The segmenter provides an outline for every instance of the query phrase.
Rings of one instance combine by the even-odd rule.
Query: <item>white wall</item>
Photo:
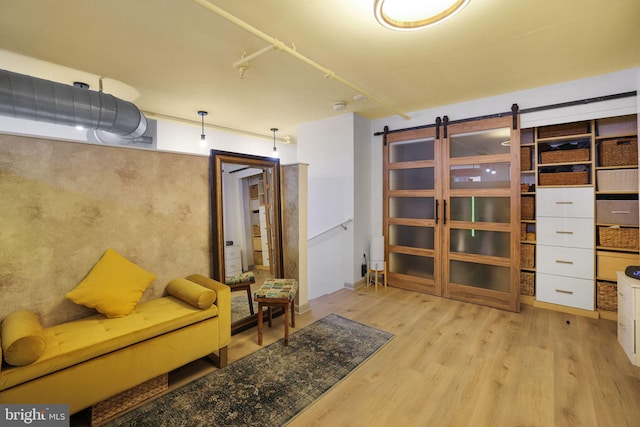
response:
[[[640,67],[604,75],[490,97],[413,112],[408,114],[412,119],[407,120],[399,116],[392,116],[373,121],[373,132],[381,132],[386,124],[390,130],[423,125],[435,122],[436,117],[447,115],[450,121],[496,113],[509,112],[512,104],[516,103],[521,110],[548,105],[633,91],[638,90],[638,75],[640,71]],[[521,119],[523,127],[529,127],[603,117],[635,113],[633,97],[613,103],[609,102],[592,104],[523,115]]]
[[[337,290],[353,280],[354,238],[353,223],[347,223],[347,230],[335,226],[354,218],[354,115],[350,113],[336,117],[301,125],[297,130],[298,152],[298,162],[308,163],[308,207],[309,247],[309,300]]]
[[[382,227],[373,228],[371,222],[373,210],[381,210],[382,204],[373,204],[373,188],[371,184],[372,172],[372,151],[382,152],[382,144],[372,144],[371,138],[372,134],[371,121],[354,114],[354,185],[356,190],[354,196],[354,239],[353,272],[351,283],[355,284],[362,279],[360,267],[363,262],[363,254],[366,254],[366,260],[370,259],[369,247],[371,235],[382,233]]]
[[[158,150],[171,151],[208,155],[211,149],[269,157],[272,153],[273,142],[267,139],[260,139],[249,136],[219,131],[214,129],[205,128],[207,147],[200,147],[201,126],[192,126],[170,121],[158,121]],[[284,144],[276,143],[281,164],[296,163],[296,146],[291,144]]]

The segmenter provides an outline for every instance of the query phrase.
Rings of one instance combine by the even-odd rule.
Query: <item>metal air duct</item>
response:
[[[146,118],[134,104],[105,93],[28,76],[0,69],[0,115],[8,116],[16,118],[72,126],[81,126],[87,129],[94,129],[97,136],[102,132],[117,135],[126,139],[133,139],[143,135],[147,126]]]

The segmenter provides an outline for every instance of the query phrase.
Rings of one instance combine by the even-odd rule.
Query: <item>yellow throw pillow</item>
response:
[[[36,361],[45,352],[45,342],[41,325],[38,316],[34,313],[28,310],[21,310],[8,315],[2,322],[0,332],[2,347],[2,352],[7,363],[14,366],[21,366],[30,364]]]
[[[216,298],[216,292],[212,290],[186,279],[178,278],[172,280],[167,286],[166,290],[171,295],[197,308],[204,309],[211,307]]]
[[[110,318],[123,317],[131,313],[147,288],[156,277],[156,276],[124,258],[113,249],[108,249],[91,271],[74,289],[66,294],[66,298],[78,304],[93,308]]]

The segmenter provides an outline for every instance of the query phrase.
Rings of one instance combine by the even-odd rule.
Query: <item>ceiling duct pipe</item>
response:
[[[143,135],[147,126],[147,119],[133,103],[119,99],[112,95],[90,90],[81,85],[73,86],[24,75],[0,69],[0,115],[29,120],[72,126],[80,126],[87,129],[94,129],[97,135],[103,132],[119,136],[126,139],[134,139]]]

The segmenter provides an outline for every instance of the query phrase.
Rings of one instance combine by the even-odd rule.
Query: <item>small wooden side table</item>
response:
[[[263,307],[268,307],[268,323],[270,328],[272,325],[272,307],[278,307],[284,308],[285,317],[284,346],[288,345],[289,325],[289,319],[291,319],[291,326],[295,327],[294,299],[298,289],[298,282],[294,279],[273,279],[265,281],[261,288],[256,291],[254,295],[254,301],[258,302],[258,343],[262,346],[263,338]]]

